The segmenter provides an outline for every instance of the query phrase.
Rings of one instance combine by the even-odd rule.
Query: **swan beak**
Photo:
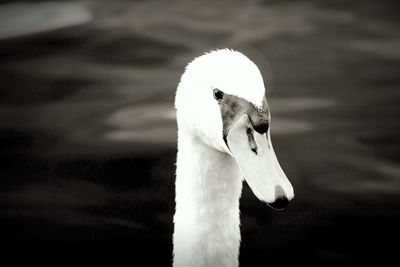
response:
[[[269,132],[261,134],[254,130],[248,116],[243,114],[235,123],[231,128],[227,136],[227,144],[241,171],[244,178],[258,199],[265,202],[274,209],[283,209],[294,196],[293,188],[280,165],[273,149]]]

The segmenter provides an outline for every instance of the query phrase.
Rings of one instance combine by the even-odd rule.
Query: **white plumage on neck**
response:
[[[176,179],[176,213],[174,217],[175,228],[174,233],[174,267],[204,267],[208,266],[231,267],[238,266],[238,260],[240,236],[239,200],[242,188],[242,179],[237,165],[232,157],[228,154],[220,152],[198,140],[183,129],[179,129],[178,134],[178,149]]]

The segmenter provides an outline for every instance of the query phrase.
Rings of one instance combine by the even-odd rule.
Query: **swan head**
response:
[[[265,89],[262,76],[257,66],[248,58],[240,52],[227,49],[223,49],[207,53],[195,59],[187,65],[177,89],[175,103],[179,131],[186,131],[200,142],[220,152],[228,154],[234,158],[244,178],[256,196],[276,209],[283,209],[294,196],[293,188],[279,164],[273,149],[270,136],[270,126],[271,118],[265,94]]]

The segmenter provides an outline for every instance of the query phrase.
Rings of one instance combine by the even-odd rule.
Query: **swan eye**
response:
[[[224,95],[224,93],[222,91],[218,89],[214,89],[213,92],[214,98],[217,100],[222,100]]]

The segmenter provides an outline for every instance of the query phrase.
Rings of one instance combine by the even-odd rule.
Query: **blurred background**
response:
[[[176,125],[173,105],[175,89],[185,66],[192,58],[212,49],[229,47],[242,51],[258,65],[265,79],[272,116],[272,137],[280,163],[296,189],[296,198],[284,212],[277,212],[260,203],[245,184],[241,201],[242,239],[240,261],[242,266],[348,266],[366,264],[383,265],[397,260],[400,219],[400,125],[400,62],[399,1],[382,0],[218,1],[10,1],[1,0],[0,5],[0,253],[1,266],[38,263],[55,266],[76,264],[121,266],[126,265],[171,266],[174,201],[174,180],[176,149]]]

